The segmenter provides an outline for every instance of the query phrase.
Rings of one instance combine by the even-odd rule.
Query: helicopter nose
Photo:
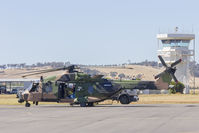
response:
[[[24,101],[24,99],[20,99],[19,98],[18,103],[23,103]]]
[[[19,93],[18,91],[18,95],[17,93],[19,100],[18,98],[18,103],[23,103],[24,101],[23,95],[21,90]]]

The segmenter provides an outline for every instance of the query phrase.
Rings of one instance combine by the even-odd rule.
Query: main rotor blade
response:
[[[171,67],[173,67],[180,63],[182,60],[183,59],[180,59],[175,62],[171,64]]]
[[[124,67],[120,66],[89,66],[87,67],[80,67],[83,68],[105,68],[112,69],[110,68],[121,69],[135,69],[131,67],[122,66]]]
[[[59,68],[54,69],[50,69],[38,71],[25,75],[21,76],[24,77],[35,75],[38,75],[39,74],[53,72],[63,70],[67,70],[72,71],[75,67],[73,64],[72,66]]]
[[[21,76],[24,77],[35,75],[46,73],[57,71],[62,70],[64,69],[61,69],[57,70],[59,69],[50,70],[52,69],[44,71],[32,73],[25,75]]]
[[[167,69],[167,66],[165,62],[162,57],[162,56],[159,55],[158,57],[160,60],[163,66],[165,66]]]
[[[49,73],[47,72],[37,72],[39,73],[34,73],[21,76],[24,78],[25,77],[36,75],[45,73]]]
[[[24,72],[13,74],[14,75],[22,75],[32,73],[34,73],[46,71],[51,69],[45,69],[43,70],[35,70]]]

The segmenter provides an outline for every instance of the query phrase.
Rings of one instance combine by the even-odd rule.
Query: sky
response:
[[[38,62],[45,62],[60,61],[65,62],[69,61],[75,64],[119,64],[126,63],[129,59],[132,62],[140,62],[146,60],[157,61],[157,50],[158,48],[156,36],[159,32],[172,32],[177,25],[182,32],[195,33],[196,37],[196,61],[199,62],[199,55],[198,48],[199,43],[198,39],[199,35],[199,7],[198,9],[199,1],[197,0],[31,0],[0,0],[0,64],[17,63],[23,63],[32,64]]]

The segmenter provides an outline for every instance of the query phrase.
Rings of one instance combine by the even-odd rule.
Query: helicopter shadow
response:
[[[96,105],[92,107],[81,107],[78,105],[71,106],[67,105],[52,105],[38,106],[41,108],[167,108],[171,106],[167,105],[117,105],[106,104],[102,105]]]
[[[165,105],[164,106],[158,105],[95,105],[97,106],[93,106],[97,108],[100,107],[98,108],[102,107],[113,108],[148,108],[155,107],[153,108],[166,107],[170,107]]]

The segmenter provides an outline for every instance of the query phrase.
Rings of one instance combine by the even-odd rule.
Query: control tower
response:
[[[191,57],[193,57],[195,53],[194,51],[195,43],[195,34],[183,34],[177,33],[177,27],[175,33],[173,33],[157,34],[157,37],[159,46],[158,55],[161,55],[167,64],[170,64],[174,62],[179,59],[182,59],[182,64],[181,62],[178,66],[177,64],[177,70],[175,74],[178,80],[184,84],[185,86],[184,93],[189,93],[189,89],[190,73],[189,65]],[[190,49],[191,46],[189,45],[193,44],[192,49]]]

